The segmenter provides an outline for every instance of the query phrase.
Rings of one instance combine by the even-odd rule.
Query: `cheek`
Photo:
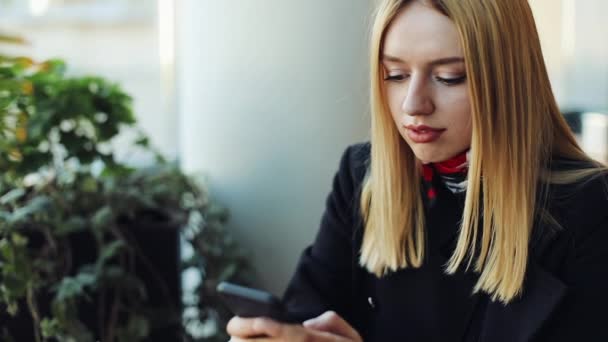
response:
[[[472,117],[470,105],[468,100],[459,104],[458,110],[454,112],[454,117],[455,123],[458,128],[458,132],[462,139],[462,144],[470,144],[472,137]]]
[[[459,126],[463,128],[463,129],[467,129],[470,132],[472,128],[472,120],[471,111],[469,106],[461,106],[455,114],[454,120],[456,120]]]
[[[470,134],[468,135],[472,134],[472,116],[471,107],[469,102],[468,100],[463,103],[462,110],[460,113],[460,120],[465,124],[467,131]]]
[[[471,117],[471,107],[467,92],[463,92],[446,100],[443,104],[443,108],[446,108],[451,114],[451,121],[458,126],[463,128],[466,126],[470,127],[472,122]]]
[[[387,101],[391,114],[394,120],[397,120],[401,112],[401,108],[402,100],[399,90],[389,87],[388,88],[385,93],[385,97]]]

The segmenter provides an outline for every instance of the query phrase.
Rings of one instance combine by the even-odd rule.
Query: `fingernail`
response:
[[[308,326],[316,324],[318,320],[316,319],[318,318],[311,318],[313,319],[309,319],[303,322],[302,324],[307,327]]]

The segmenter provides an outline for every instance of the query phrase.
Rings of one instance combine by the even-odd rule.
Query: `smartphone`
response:
[[[281,301],[276,297],[270,293],[262,290],[247,287],[227,282],[221,282],[217,287],[218,292],[227,306],[236,316],[248,318],[253,317],[267,317],[283,323],[289,323],[293,322],[288,317],[285,309]]]

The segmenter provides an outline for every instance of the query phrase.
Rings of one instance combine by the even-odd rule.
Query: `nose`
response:
[[[402,103],[402,108],[403,112],[409,115],[427,115],[433,113],[435,109],[435,106],[431,95],[428,83],[421,77],[412,76],[406,95]]]

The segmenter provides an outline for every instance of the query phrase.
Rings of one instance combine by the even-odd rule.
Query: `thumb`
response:
[[[303,322],[303,326],[309,329],[331,333],[356,341],[362,341],[361,337],[354,328],[349,325],[346,321],[333,311],[328,311],[317,317]]]

